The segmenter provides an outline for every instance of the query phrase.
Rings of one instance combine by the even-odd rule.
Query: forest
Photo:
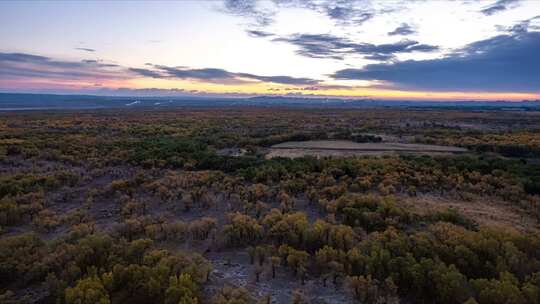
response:
[[[200,303],[220,304],[277,303],[345,303],[540,304],[540,112],[530,111],[383,108],[343,109],[237,107],[207,108],[37,111],[0,112],[0,303],[84,304],[151,303],[177,304]],[[312,140],[345,140],[360,143],[406,143],[454,146],[467,149],[465,153],[376,153],[339,156],[266,157],[274,144]]]

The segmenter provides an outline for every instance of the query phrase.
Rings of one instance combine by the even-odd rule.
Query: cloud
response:
[[[117,65],[104,63],[96,60],[71,61],[57,60],[48,57],[30,54],[20,53],[0,53],[0,79],[15,78],[30,78],[53,79],[63,79],[67,80],[80,79],[96,79],[94,78],[117,79],[128,78],[123,69]]]
[[[234,78],[234,74],[222,69],[214,68],[190,69],[174,67],[162,66],[155,66],[163,71],[167,73],[167,75],[175,78],[185,78],[205,80],[224,79]]]
[[[397,35],[405,36],[406,35],[410,35],[416,33],[416,32],[411,26],[406,23],[402,23],[401,25],[394,30],[390,32],[388,32],[388,35],[392,36]]]
[[[81,61],[81,62],[89,64],[92,64],[96,66],[103,67],[120,67],[119,65],[115,64],[107,63],[103,63],[103,61],[102,60],[86,59],[85,59]]]
[[[250,26],[254,26],[259,28],[267,26],[275,22],[275,17],[280,10],[289,8],[304,9],[312,11],[326,16],[340,26],[358,26],[373,18],[378,14],[382,14],[395,9],[375,9],[369,1],[357,0],[276,0],[268,1],[246,0],[224,0],[222,6],[217,10],[235,16],[242,17],[251,21]]]
[[[89,52],[94,52],[97,50],[90,48],[76,47],[78,48],[74,48],[77,50]]]
[[[80,61],[69,61],[57,60],[43,56],[21,53],[0,53],[0,80],[29,80],[34,79],[42,81],[66,81],[71,82],[75,80],[97,83],[104,80],[119,79],[130,79],[138,76],[162,79],[184,79],[223,84],[243,84],[253,82],[262,82],[292,85],[315,85],[320,82],[315,79],[280,75],[274,76],[259,75],[248,73],[237,73],[217,68],[201,68],[197,69],[185,67],[175,67],[146,63],[147,68],[125,67],[114,64],[105,63],[100,60],[87,59]]]
[[[0,62],[5,62],[9,61],[14,62],[43,62],[49,60],[49,58],[47,57],[36,55],[21,53],[0,53]]]
[[[290,43],[298,47],[297,54],[307,57],[316,58],[327,58],[341,60],[348,55],[363,55],[368,57],[368,59],[381,58],[388,60],[390,56],[399,53],[424,52],[430,52],[438,50],[437,46],[422,44],[412,40],[403,40],[398,42],[385,44],[357,43],[353,42],[348,39],[327,34],[297,34],[290,37],[285,37],[275,38],[274,41]]]
[[[236,73],[227,71],[227,70],[215,68],[208,68],[194,69],[183,67],[172,67],[160,65],[153,65],[154,69],[130,68],[131,71],[145,77],[164,78],[191,79],[224,84],[231,83],[245,83],[246,81],[256,81],[283,84],[298,85],[310,85],[319,83],[319,81],[311,78],[300,78],[288,76],[264,76],[247,73]]]
[[[365,59],[377,61],[387,61],[394,60],[395,58],[395,56],[391,54],[374,54],[370,55],[364,56]]]
[[[141,68],[129,68],[130,71],[142,76],[146,77],[155,78],[159,78],[163,77],[163,75],[153,70]]]
[[[371,64],[359,69],[341,69],[330,76],[335,79],[377,80],[388,83],[395,88],[443,91],[482,91],[505,92],[509,91],[532,92],[540,92],[540,61],[537,56],[540,52],[540,32],[524,32],[524,33],[501,35],[472,43],[444,58],[418,61],[411,60],[399,62],[380,64]]]
[[[526,33],[529,31],[540,31],[540,15],[534,17],[524,20],[523,20],[511,26],[502,26],[500,25],[496,26],[498,30],[512,33],[513,34],[519,34]]]
[[[480,11],[482,13],[485,15],[490,16],[503,11],[516,7],[520,1],[521,0],[499,0],[494,3],[490,5],[489,5]]]
[[[273,0],[279,8],[300,8],[310,10],[326,16],[338,25],[345,26],[357,26],[362,24],[379,14],[386,12],[386,10],[378,10],[372,7],[370,1],[355,0],[279,0]]]
[[[369,20],[375,16],[375,12],[364,4],[360,7],[357,7],[355,1],[328,1],[327,3],[323,3],[320,7],[316,7],[315,10],[322,11],[331,19],[335,21],[341,25],[360,25]]]
[[[257,6],[257,0],[225,0],[222,10],[226,13],[233,15],[249,19],[254,23],[251,25],[262,27],[270,25],[274,21],[273,18],[274,12],[268,10],[264,10]]]
[[[274,36],[274,34],[268,32],[257,30],[249,30],[245,31],[247,32],[249,36],[257,38],[263,38],[267,37]]]
[[[301,85],[305,85],[316,84],[320,81],[314,79],[308,78],[299,78],[287,76],[261,76],[252,74],[242,73],[238,73],[237,76],[252,79],[258,80],[264,82],[277,83],[282,84]]]
[[[284,37],[276,38],[272,41],[282,42],[286,42],[296,46],[299,49],[295,52],[302,56],[314,58],[328,58],[342,60],[345,54],[350,54],[352,50],[352,44],[346,39],[326,34],[297,34],[290,37]]]

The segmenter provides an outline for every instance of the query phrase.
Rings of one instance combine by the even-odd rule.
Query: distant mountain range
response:
[[[0,111],[21,110],[101,109],[112,108],[123,109],[146,108],[183,107],[221,107],[230,106],[291,107],[318,108],[322,107],[353,108],[378,107],[394,107],[417,108],[427,107],[446,108],[496,109],[519,110],[540,110],[540,100],[512,102],[506,101],[421,101],[399,100],[348,99],[332,98],[311,98],[293,97],[263,96],[247,98],[192,97],[122,97],[79,95],[30,94],[12,93],[0,93]]]

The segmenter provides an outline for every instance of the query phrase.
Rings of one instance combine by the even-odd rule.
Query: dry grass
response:
[[[397,153],[432,154],[465,153],[467,149],[457,147],[419,144],[393,143],[358,143],[350,141],[340,140],[320,140],[321,141],[286,142],[274,145],[270,150],[266,157],[268,158],[279,157],[287,157],[292,158],[306,156],[324,157],[325,156],[339,156],[372,155],[379,155]]]
[[[453,208],[457,210],[466,217],[475,221],[481,226],[491,226],[500,227],[506,229],[513,229],[521,231],[532,231],[536,232],[540,231],[538,222],[522,210],[515,206],[510,205],[510,203],[501,201],[494,198],[489,198],[475,199],[471,201],[466,201],[429,195],[422,195],[412,198],[407,198],[403,201],[411,211],[424,214],[436,211],[441,211],[449,208]]]

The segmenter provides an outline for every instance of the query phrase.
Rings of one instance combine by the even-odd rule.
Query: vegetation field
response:
[[[95,303],[229,303],[447,303],[540,304],[540,113],[532,111],[471,111],[455,109],[307,109],[226,107],[220,108],[137,109],[133,110],[22,111],[0,113],[0,303],[86,304]],[[339,151],[343,154],[297,155],[296,159],[268,154],[290,150]],[[412,153],[378,153],[389,151]]]

